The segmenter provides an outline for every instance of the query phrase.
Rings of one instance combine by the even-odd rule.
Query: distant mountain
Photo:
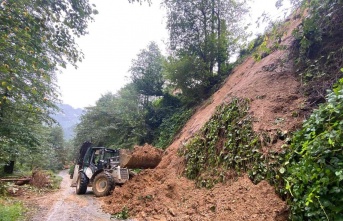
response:
[[[63,129],[64,135],[64,139],[68,140],[73,138],[74,136],[74,129],[76,125],[80,122],[80,118],[83,111],[84,110],[80,108],[76,108],[76,109],[71,106],[67,104],[60,104],[57,106],[61,109],[60,113],[58,113],[52,116],[61,126]]]

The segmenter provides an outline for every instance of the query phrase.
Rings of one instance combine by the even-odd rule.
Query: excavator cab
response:
[[[109,169],[114,166],[118,166],[119,164],[119,150],[109,149],[108,149],[104,147],[91,147],[93,148],[88,148],[87,152],[86,152],[82,162],[80,164],[83,169],[87,169],[85,168],[88,167],[92,170],[93,173],[101,169]]]

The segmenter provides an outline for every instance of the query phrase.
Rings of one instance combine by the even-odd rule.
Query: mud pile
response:
[[[156,169],[152,170],[147,170],[123,186],[116,188],[112,196],[105,198],[103,207],[106,211],[114,214],[119,213],[125,208],[129,210],[129,214],[139,220],[243,220],[286,220],[287,212],[287,208],[284,202],[277,197],[273,188],[264,181],[255,186],[246,176],[238,178],[238,180],[229,184],[218,184],[212,189],[200,189],[195,187],[193,182],[183,177],[176,174],[171,174],[165,169]]]
[[[31,180],[30,180],[29,184],[38,188],[42,188],[49,187],[51,186],[51,182],[50,177],[46,172],[39,170],[35,170],[37,171],[33,171]]]
[[[154,168],[158,165],[162,158],[162,153],[163,151],[152,146],[147,144],[143,145],[145,146],[135,146],[133,150],[122,149],[120,153],[120,165],[121,167],[125,167],[131,169],[138,169],[136,168],[145,169],[150,169]]]
[[[131,217],[140,220],[280,220],[287,220],[287,210],[286,203],[275,194],[274,188],[264,181],[255,186],[246,176],[236,177],[226,183],[215,185],[213,189],[197,188],[193,182],[185,178],[182,174],[184,170],[184,159],[177,155],[178,148],[186,143],[212,116],[217,106],[229,101],[234,97],[248,98],[250,102],[250,113],[254,118],[253,127],[256,132],[264,132],[272,136],[279,131],[292,131],[299,127],[304,119],[304,115],[301,109],[306,99],[302,97],[299,91],[300,85],[294,76],[293,63],[288,54],[289,50],[277,50],[261,60],[256,62],[251,56],[235,69],[220,89],[211,98],[211,102],[205,102],[194,114],[174,141],[166,150],[157,168],[144,171],[121,187],[116,188],[111,196],[104,198],[103,209],[112,214],[119,213],[127,208]],[[301,23],[299,18],[291,20],[285,29],[281,44],[288,49],[294,40],[291,34],[292,30]],[[266,151],[280,149],[284,141],[275,139],[264,147]]]

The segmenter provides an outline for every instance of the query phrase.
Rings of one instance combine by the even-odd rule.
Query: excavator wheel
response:
[[[100,197],[109,195],[110,193],[114,188],[114,181],[110,173],[106,172],[101,172],[100,174],[96,175],[96,176],[93,183],[92,188],[95,195],[95,196]]]
[[[87,190],[88,182],[88,178],[86,176],[83,172],[79,172],[79,176],[78,176],[76,188],[76,192],[78,195],[85,194]]]

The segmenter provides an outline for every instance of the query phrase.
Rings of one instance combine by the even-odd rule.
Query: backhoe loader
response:
[[[92,143],[86,141],[80,148],[78,160],[74,168],[74,173],[71,175],[72,181],[71,187],[76,187],[76,194],[85,194],[87,190],[87,187],[91,187],[96,197],[100,197],[109,195],[116,185],[121,185],[128,181],[134,173],[128,169],[143,168],[155,168],[159,162],[160,158],[158,159],[147,156],[138,159],[133,157],[130,151],[125,150],[113,149],[102,147],[94,147]]]

